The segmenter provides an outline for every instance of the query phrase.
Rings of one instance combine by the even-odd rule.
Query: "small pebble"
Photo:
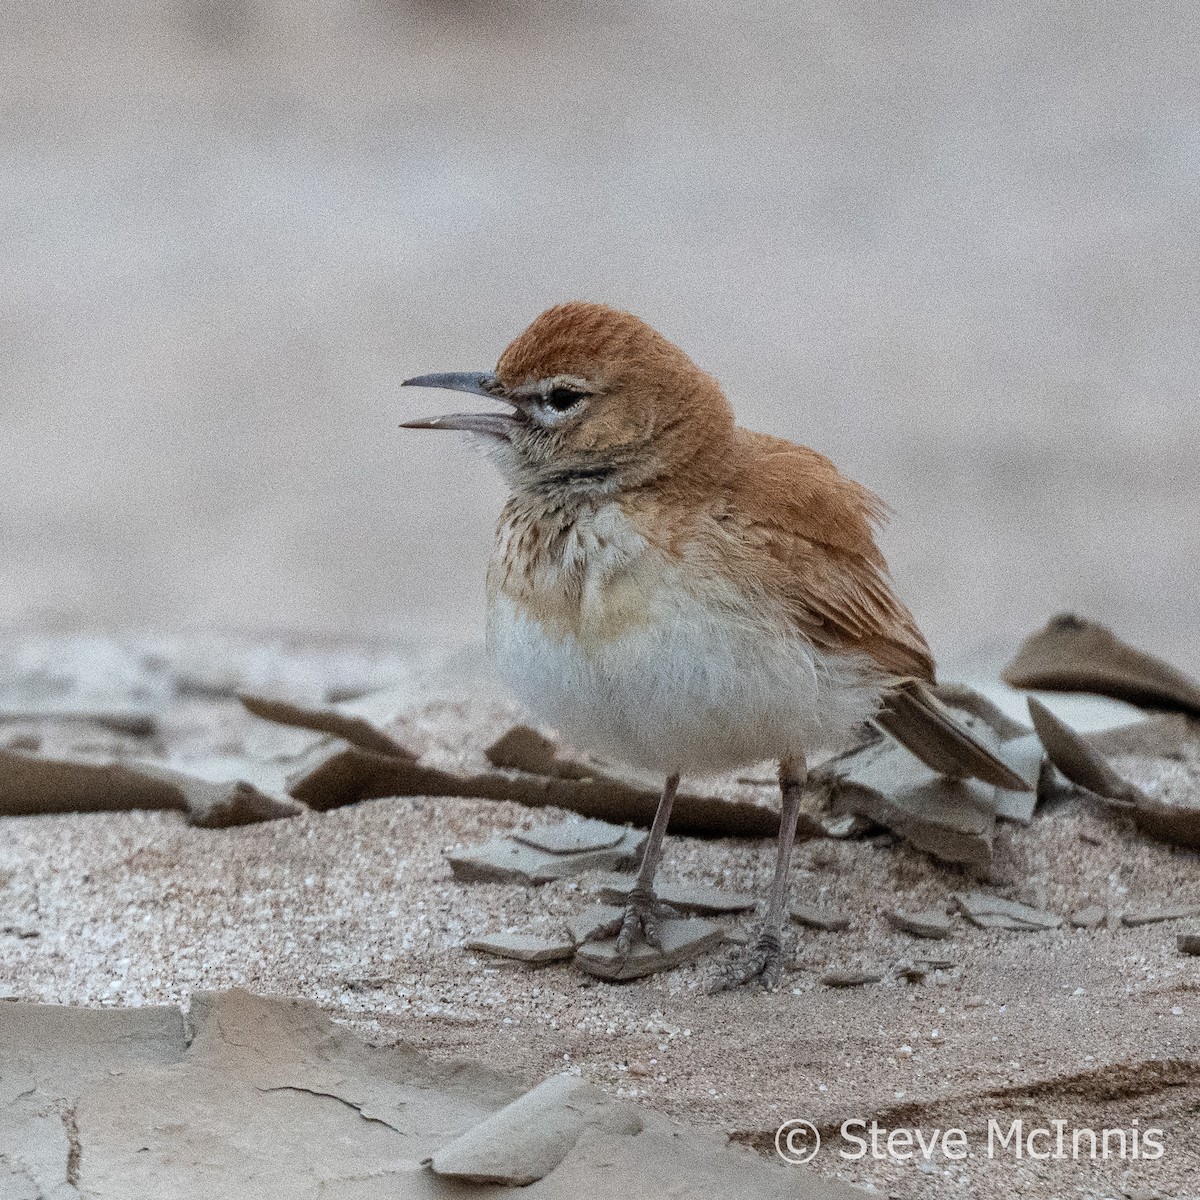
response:
[[[952,931],[951,919],[943,912],[936,910],[926,910],[914,913],[907,913],[899,909],[889,911],[886,915],[890,923],[897,928],[916,937],[932,939],[941,939],[949,937]]]
[[[837,912],[823,910],[807,905],[794,905],[790,911],[791,919],[801,925],[829,932],[840,932],[849,928],[851,923],[849,917]]]
[[[1177,936],[1177,942],[1178,948],[1182,953],[1190,955],[1200,955],[1200,933],[1182,933]]]
[[[1100,905],[1090,905],[1074,913],[1070,918],[1070,923],[1076,927],[1086,929],[1095,929],[1103,923],[1107,915],[1106,910]]]
[[[883,972],[869,971],[833,970],[828,972],[821,977],[821,982],[829,987],[840,988],[854,987],[881,981],[883,977]]]

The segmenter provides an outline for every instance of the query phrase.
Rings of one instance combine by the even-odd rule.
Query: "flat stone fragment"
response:
[[[991,730],[998,743],[1009,742],[1029,734],[1030,728],[1013,719],[983,694],[967,685],[958,683],[943,683],[934,686],[933,691],[943,703],[955,710],[960,717],[973,718]],[[979,733],[978,725],[966,719],[965,722],[974,732]]]
[[[418,760],[400,755],[385,755],[326,736],[286,765],[286,783],[289,794],[315,811],[324,811],[373,798],[404,796],[452,796],[511,801],[533,808],[555,807],[620,825],[627,821],[649,829],[661,800],[661,780],[609,766],[579,764],[578,774],[564,768],[550,775],[494,767],[491,763],[449,765],[443,756],[431,751]],[[719,836],[774,837],[778,831],[778,813],[770,805],[750,799],[731,799],[718,788],[680,791],[673,811],[672,832]]]
[[[569,921],[569,931],[577,946],[597,936],[599,931],[612,926],[623,918],[624,908],[620,906],[604,904],[590,904],[580,914]]]
[[[1053,714],[1033,696],[1026,702],[1051,762],[1072,782],[1117,805],[1132,818],[1138,829],[1149,836],[1168,844],[1200,849],[1200,808],[1166,804],[1149,796],[1136,785],[1120,776],[1091,744]],[[1118,731],[1105,731],[1104,741],[1111,746]]]
[[[569,818],[561,822],[540,825],[528,830],[515,831],[511,836],[514,840],[554,854],[565,854],[607,849],[617,845],[628,832],[628,828],[597,820]]]
[[[1182,933],[1177,936],[1177,945],[1179,950],[1183,953],[1195,956],[1200,955],[1200,933]]]
[[[519,725],[510,729],[485,750],[485,757],[495,766],[507,769],[514,769],[536,774],[553,775],[558,746],[549,738],[529,726]]]
[[[720,925],[697,918],[663,920],[658,927],[663,948],[659,949],[640,943],[636,944],[624,959],[617,954],[616,938],[578,946],[574,962],[583,970],[600,978],[615,980],[626,980],[671,969],[720,944],[725,933]]]
[[[1070,923],[1076,927],[1086,929],[1094,929],[1100,926],[1105,920],[1107,916],[1107,911],[1104,907],[1097,905],[1092,905],[1079,910],[1070,917]]]
[[[1101,755],[1089,746],[1080,735],[1033,696],[1027,698],[1027,705],[1038,735],[1052,763],[1072,782],[1100,796],[1129,804],[1140,804],[1146,797],[1140,789],[1117,774]]]
[[[323,706],[299,705],[274,697],[240,693],[237,698],[247,710],[256,716],[283,725],[326,733],[340,738],[361,749],[388,757],[397,757],[415,761],[414,753],[386,731],[386,722],[366,716],[362,708],[364,699]]]
[[[634,1108],[617,1103],[596,1087],[573,1075],[557,1075],[548,1079],[441,1148],[427,1162],[436,1175],[478,1184],[498,1184],[515,1187],[531,1184],[551,1173],[575,1146],[584,1130],[592,1126],[610,1134],[633,1135],[640,1132],[644,1123]]]
[[[830,970],[821,977],[821,983],[829,987],[838,988],[854,987],[879,982],[883,979],[883,971]]]
[[[959,965],[955,960],[943,957],[929,957],[927,956],[916,959],[917,964],[931,971],[946,971],[956,969]]]
[[[483,752],[492,765],[500,768],[556,778],[584,780],[601,774],[597,767],[585,762],[580,762],[561,752],[555,742],[540,732],[528,726],[518,725],[510,729]]]
[[[819,823],[826,837],[837,840],[847,840],[863,836],[872,828],[872,824],[869,820],[852,813],[835,816],[824,816],[819,819]]]
[[[999,928],[1017,931],[1044,931],[1060,927],[1064,921],[1061,916],[985,893],[973,892],[969,893],[954,893],[952,897],[966,916],[980,928]]]
[[[468,940],[465,944],[467,949],[530,963],[543,963],[565,959],[571,957],[575,948],[573,940],[562,938],[549,938],[527,934],[496,934]]]
[[[850,918],[844,914],[807,905],[793,905],[790,910],[790,916],[793,921],[803,926],[829,932],[841,932],[849,928],[851,924]]]
[[[7,1200],[192,1196],[292,1200],[320,1195],[328,1200],[437,1200],[500,1197],[500,1189],[442,1178],[419,1165],[459,1144],[463,1157],[444,1166],[506,1173],[505,1184],[550,1171],[526,1193],[504,1191],[512,1200],[598,1200],[602,1197],[753,1197],[757,1200],[862,1200],[862,1193],[810,1170],[766,1158],[712,1130],[574,1090],[509,1113],[498,1134],[489,1122],[524,1097],[512,1071],[478,1061],[430,1061],[410,1046],[371,1047],[308,1000],[194,992],[188,1017],[175,1007],[93,1008],[0,1002],[0,1112],[0,1194]]]
[[[752,894],[724,891],[710,886],[661,882],[655,884],[655,894],[659,900],[681,911],[709,915],[746,911],[755,907],[756,899]],[[609,876],[597,891],[601,900],[608,904],[623,904],[634,885],[636,877],[632,875]]]
[[[540,874],[556,857],[547,852],[523,845],[508,838],[498,838],[478,846],[447,852],[446,856],[456,880],[463,882],[514,882],[530,885],[540,882]]]
[[[1045,749],[1036,735],[1031,734],[1000,745],[996,752],[1000,758],[1030,784],[1032,790],[1026,791],[997,787],[995,791],[995,809],[997,817],[1026,825],[1030,824],[1039,798],[1039,782],[1046,757]]]
[[[642,830],[626,829],[619,843],[609,848],[569,854],[558,854],[526,845],[509,838],[497,838],[483,845],[450,852],[446,856],[455,878],[462,882],[499,881],[535,885],[572,876],[591,870],[633,866],[639,861],[646,835]]]
[[[833,813],[853,813],[882,826],[945,862],[968,863],[985,870],[991,864],[995,822],[995,787],[972,780],[951,780],[933,771],[894,742],[870,747],[831,766],[838,776],[830,782]]]
[[[1200,683],[1164,662],[1121,641],[1107,628],[1069,613],[1054,616],[1045,628],[1026,639],[1013,662],[1002,672],[1002,678],[1012,686],[1027,689],[1098,694],[1147,708],[1173,710],[1200,716]]]
[[[896,908],[886,914],[889,921],[897,928],[914,936],[931,939],[940,939],[949,937],[952,931],[952,922],[945,913],[937,910],[925,910],[910,914]]]
[[[1123,913],[1121,919],[1126,926],[1132,927],[1200,916],[1200,905],[1182,905],[1151,908]]]
[[[44,756],[17,750],[0,750],[0,815],[22,815],[39,813],[119,811],[144,808],[184,811],[194,826],[220,828],[300,815],[304,806],[289,796],[262,789],[240,778],[210,779],[204,772],[202,763],[168,766],[152,760],[72,755]]]

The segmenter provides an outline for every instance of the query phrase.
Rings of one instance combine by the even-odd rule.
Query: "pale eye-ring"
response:
[[[545,406],[555,412],[564,413],[568,411],[583,400],[588,393],[583,390],[560,384],[550,389],[543,400]]]

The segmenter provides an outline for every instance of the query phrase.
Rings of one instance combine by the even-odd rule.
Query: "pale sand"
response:
[[[410,798],[375,801],[321,815],[226,831],[192,829],[172,814],[146,813],[5,819],[0,850],[3,920],[38,929],[34,939],[0,934],[4,988],[18,998],[81,1004],[184,1003],[193,991],[236,987],[311,998],[376,1041],[411,1040],[439,1058],[464,1054],[533,1081],[568,1064],[605,1089],[697,1124],[718,1127],[769,1152],[775,1128],[788,1117],[808,1117],[824,1128],[890,1111],[890,1125],[967,1128],[977,1157],[956,1167],[841,1162],[827,1144],[815,1163],[822,1171],[902,1197],[1186,1195],[1200,1168],[1192,1136],[1200,1088],[1200,960],[1179,955],[1174,938],[1189,922],[1030,934],[984,932],[956,917],[951,940],[922,943],[891,928],[883,911],[941,906],[970,880],[902,846],[819,841],[798,849],[793,898],[843,908],[854,920],[848,933],[794,932],[794,963],[780,992],[708,996],[719,956],[628,986],[596,983],[567,964],[534,969],[469,954],[464,939],[496,930],[560,930],[587,900],[575,881],[536,888],[454,883],[442,852],[545,817],[510,802]],[[1133,835],[1085,801],[1040,814],[1031,828],[1003,827],[1001,863],[1018,885],[1003,892],[1066,915],[1093,903],[1118,911],[1200,900],[1200,860]],[[1058,1163],[986,1157],[988,1118],[1007,1124],[1020,1116],[1030,1125],[1061,1119],[1073,1126],[1162,1126],[1167,1152],[1159,1162]],[[664,877],[764,891],[774,850],[766,841],[670,839]],[[175,708],[168,737],[179,745],[243,749],[253,724],[228,700],[191,700]],[[817,980],[826,968],[886,966],[926,954],[961,964],[916,986],[894,980],[847,992],[823,988]],[[1120,765],[1174,799],[1197,795],[1194,746],[1177,762],[1122,759]],[[731,931],[752,928],[751,921],[725,920]]]

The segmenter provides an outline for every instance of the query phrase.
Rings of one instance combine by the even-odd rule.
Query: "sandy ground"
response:
[[[0,823],[0,921],[33,936],[0,933],[3,988],[9,997],[91,1005],[185,1002],[193,991],[236,987],[312,999],[377,1042],[413,1041],[439,1058],[465,1055],[532,1080],[567,1065],[608,1090],[697,1124],[718,1128],[770,1155],[781,1122],[806,1117],[826,1133],[818,1169],[897,1197],[1192,1196],[1200,1164],[1192,1133],[1200,1091],[1200,960],[1179,954],[1174,936],[1188,921],[1125,928],[1115,914],[1165,903],[1200,903],[1200,859],[1139,838],[1085,800],[1068,800],[1042,813],[1029,829],[1005,825],[999,862],[1003,893],[1067,914],[1097,903],[1113,914],[1105,928],[1025,934],[978,930],[958,918],[949,942],[919,942],[890,928],[883,910],[942,906],[971,880],[899,844],[820,841],[799,848],[793,897],[839,908],[853,919],[846,933],[794,932],[789,973],[778,993],[706,994],[725,951],[662,976],[624,986],[595,982],[568,965],[528,968],[464,951],[464,938],[501,929],[558,931],[587,901],[587,878],[537,887],[453,882],[443,852],[546,817],[515,804],[453,798],[377,800],[331,813],[224,831],[192,829],[171,813],[9,818]],[[1165,1152],[1160,1160],[1034,1161],[1003,1148],[987,1158],[988,1121],[1031,1127],[1065,1121],[1068,1128],[1162,1128]],[[963,1162],[847,1162],[837,1156],[841,1121],[874,1117],[887,1127],[965,1128],[975,1157]],[[765,841],[669,839],[663,877],[764,891],[774,851]],[[244,745],[255,724],[229,700],[180,700],[166,726],[179,745]],[[1192,749],[1176,762],[1122,759],[1122,768],[1177,800],[1196,791]],[[818,982],[827,967],[886,967],[886,981],[848,992]],[[911,986],[895,977],[896,962],[926,955],[954,964]],[[725,920],[734,938],[753,928],[750,920]]]

